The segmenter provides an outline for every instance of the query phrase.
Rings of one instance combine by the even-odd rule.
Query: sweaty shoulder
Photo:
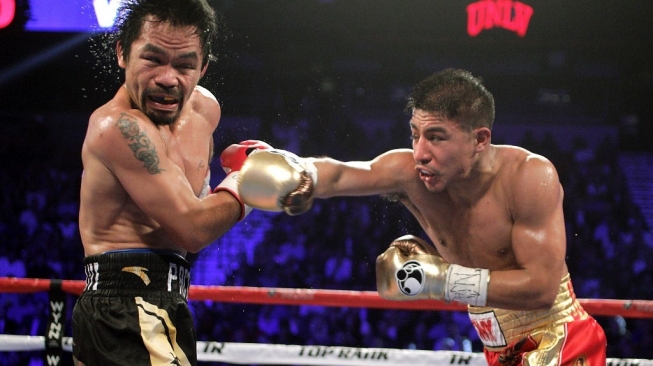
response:
[[[412,149],[393,149],[381,154],[372,161],[372,166],[378,166],[381,170],[390,174],[393,178],[403,180],[416,177],[415,162]]]
[[[546,158],[521,147],[513,145],[491,145],[493,149],[497,150],[496,156],[500,159],[502,166],[505,165],[514,167],[514,164],[518,164],[525,161],[527,158],[534,157],[538,157],[547,160]]]
[[[394,149],[385,152],[379,155],[375,160],[381,160],[387,163],[391,164],[410,165],[413,170],[415,163],[413,155],[413,151],[410,149]]]
[[[221,116],[221,107],[214,94],[204,87],[197,85],[191,96],[190,103],[192,110],[206,120],[212,128],[216,128]]]
[[[513,196],[513,202],[530,203],[538,202],[541,198],[543,200],[551,199],[555,202],[562,197],[562,188],[560,183],[558,174],[552,162],[545,157],[522,148],[513,146],[498,146],[499,152],[502,163],[502,180]]]
[[[556,170],[550,160],[543,156],[529,151],[520,147],[504,145],[506,146],[497,146],[502,162],[512,175],[531,174],[537,174],[539,173],[550,174]]]
[[[143,119],[146,118],[140,111],[131,108],[128,97],[125,98],[126,92],[121,89],[114,98],[93,112],[89,119],[89,123],[84,143],[83,150],[84,153],[90,153],[103,160],[105,154],[110,154],[115,148],[117,142],[125,139],[126,134],[134,134],[137,132],[142,132],[150,128],[150,124],[143,123]]]
[[[392,187],[392,191],[399,192],[406,192],[412,190],[416,186],[421,188],[422,185],[416,170],[413,150],[409,149],[394,149],[381,154],[372,161],[372,170],[379,180]]]

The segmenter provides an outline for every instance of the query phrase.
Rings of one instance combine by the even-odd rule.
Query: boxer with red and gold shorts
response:
[[[245,204],[267,211],[284,211],[292,216],[309,210],[313,200],[342,196],[379,196],[402,205],[414,216],[430,243],[410,235],[398,238],[376,259],[377,291],[384,298],[397,301],[427,299],[461,302],[479,308],[473,319],[486,328],[481,328],[488,347],[488,358],[492,364],[569,365],[587,362],[596,365],[605,365],[605,338],[597,323],[586,314],[574,299],[567,277],[567,238],[563,204],[565,193],[555,165],[545,157],[518,146],[491,143],[495,112],[494,96],[484,87],[482,78],[474,76],[467,70],[449,68],[435,73],[418,82],[409,94],[405,110],[410,112],[409,122],[411,148],[390,149],[367,161],[343,161],[328,157],[299,157],[292,153],[271,149],[250,153],[240,171],[239,194]],[[559,291],[560,280],[564,278],[563,290]]]
[[[432,252],[424,240],[407,234],[393,241],[388,249],[376,259],[377,289],[383,298],[394,300],[432,299],[467,303],[470,319],[484,345],[484,352],[489,366],[576,366],[581,365],[604,366],[606,362],[606,337],[602,328],[582,307],[575,296],[569,274],[562,278],[554,304],[549,309],[530,311],[510,310],[486,307],[487,296],[491,273],[488,269],[468,268],[447,262]]]
[[[606,337],[601,327],[582,307],[575,296],[569,275],[565,275],[561,282],[555,303],[549,310],[531,311],[516,311],[493,308],[469,306],[469,316],[485,347],[484,352],[489,366],[534,365],[592,365],[605,365],[606,355]]]

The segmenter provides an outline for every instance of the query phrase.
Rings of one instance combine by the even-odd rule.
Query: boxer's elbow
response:
[[[552,308],[555,302],[555,297],[551,297],[548,293],[532,291],[524,292],[518,294],[514,293],[509,297],[505,298],[495,298],[492,300],[488,300],[488,306],[517,311],[537,311],[548,310]]]
[[[192,253],[197,253],[206,247],[211,243],[210,241],[206,242],[206,241],[195,240],[193,241],[186,241],[182,246],[187,252]]]
[[[218,232],[217,234],[214,225],[208,224],[203,224],[198,220],[194,220],[191,218],[185,219],[180,217],[179,219],[174,222],[169,224],[166,228],[167,235],[176,246],[185,251],[191,253],[197,253],[209,245],[225,232],[223,231]]]
[[[538,291],[534,291],[528,298],[529,307],[532,310],[545,310],[549,309],[554,306],[556,299],[557,299],[558,289],[557,282],[555,286],[551,286],[547,285],[540,287]]]
[[[177,245],[186,251],[192,253],[197,253],[221,237],[234,225],[238,222],[241,212],[241,207],[238,201],[232,198],[227,200],[217,200],[217,195],[210,195],[213,200],[212,206],[189,207],[178,211],[178,215],[175,220],[171,220],[168,231],[171,237]],[[225,197],[233,197],[226,193]]]
[[[187,230],[174,232],[169,235],[174,243],[183,250],[190,253],[196,253],[200,251],[204,248],[208,246],[212,242],[211,238],[206,235],[199,235],[191,230],[185,229]]]
[[[534,310],[546,310],[552,308],[555,303],[557,293],[554,292],[552,295],[549,291],[540,294],[539,298],[535,298],[532,304],[534,308]]]
[[[557,286],[553,287],[552,284],[548,284],[541,280],[525,281],[521,282],[518,288],[514,287],[506,292],[500,291],[493,294],[490,290],[488,302],[489,306],[520,311],[537,311],[550,309],[554,306],[557,296]]]

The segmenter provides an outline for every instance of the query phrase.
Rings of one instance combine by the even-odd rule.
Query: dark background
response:
[[[406,95],[414,83],[445,67],[465,68],[483,79],[496,100],[497,110],[493,141],[517,143],[550,158],[557,166],[565,191],[565,212],[568,240],[568,263],[579,298],[653,299],[653,246],[651,232],[643,213],[651,208],[650,194],[636,202],[626,171],[653,171],[653,162],[626,167],[624,157],[648,157],[653,151],[653,1],[523,0],[535,10],[525,37],[501,28],[486,29],[476,37],[467,36],[465,7],[473,1],[235,0],[210,2],[224,19],[225,38],[216,43],[217,60],[201,83],[215,94],[223,107],[222,120],[215,135],[216,151],[244,139],[262,139],[302,155],[326,154],[343,160],[368,159],[387,149],[410,146],[407,117],[403,111]],[[81,244],[77,233],[67,237],[58,230],[75,226],[81,165],[80,151],[89,114],[113,96],[123,77],[100,34],[24,32],[20,21],[0,31],[0,182],[3,188],[0,215],[0,257],[23,262],[26,277],[83,279]],[[194,258],[193,284],[374,290],[374,259],[394,237],[421,231],[406,210],[376,198],[323,199],[302,217],[255,212]],[[464,314],[441,312],[368,311],[366,320],[358,309],[323,309],[312,313],[301,308],[193,302],[200,339],[214,341],[257,342],[430,349],[459,349],[467,338],[476,352],[481,350]],[[653,325],[650,319],[633,320],[616,317],[600,317],[609,338],[609,357],[653,359]],[[43,334],[45,309],[42,297],[3,295],[0,310],[7,314],[22,312],[13,334]],[[24,364],[31,355],[0,355],[5,364]],[[212,163],[213,185],[222,179],[218,159]],[[26,213],[36,216],[34,227],[22,221]],[[42,207],[32,207],[34,197],[45,197]],[[370,324],[370,333],[359,331],[365,321]]]
[[[290,119],[299,110],[306,93],[318,93],[333,101],[333,110],[355,109],[361,113],[396,112],[404,106],[402,97],[411,85],[431,73],[445,67],[465,68],[484,78],[497,103],[497,124],[549,124],[610,125],[618,127],[626,149],[651,149],[653,80],[652,56],[653,30],[649,23],[653,13],[653,3],[646,0],[626,1],[528,1],[534,12],[527,33],[523,38],[508,30],[495,28],[481,32],[476,38],[467,35],[465,5],[472,2],[442,1],[244,1],[211,1],[224,17],[228,38],[217,46],[220,60],[201,83],[216,94],[223,106],[224,116],[252,115],[271,110],[274,99],[283,96],[283,109]],[[84,131],[87,115],[113,94],[119,81],[116,60],[97,55],[103,48],[99,40],[84,40],[84,34],[25,32],[15,27],[0,30],[0,64],[3,70],[10,70],[0,82],[0,111],[7,115],[42,115],[44,120],[63,114],[76,121],[64,121],[66,131],[78,138]],[[46,128],[65,128],[59,122]]]

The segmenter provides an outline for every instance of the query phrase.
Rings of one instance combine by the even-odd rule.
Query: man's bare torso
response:
[[[157,222],[147,216],[130,197],[119,180],[110,167],[111,161],[102,161],[97,155],[91,152],[96,141],[107,129],[116,128],[116,116],[126,112],[127,119],[141,112],[132,109],[125,88],[121,88],[115,97],[108,103],[97,110],[90,119],[86,138],[82,151],[84,170],[81,187],[80,230],[86,256],[111,250],[137,248],[169,249],[184,254],[168,237]],[[197,112],[202,106],[203,98],[199,92],[195,91],[182,112],[178,121],[169,126],[158,126],[158,132],[147,136],[151,139],[162,139],[165,151],[156,151],[157,155],[164,154],[173,162],[172,166],[158,166],[159,169],[180,169],[188,180],[195,194],[199,195],[203,188],[205,178],[208,173],[213,144],[212,137],[213,126]],[[128,144],[128,140],[113,142]]]
[[[512,231],[514,222],[511,214],[510,179],[520,161],[524,160],[527,153],[523,150],[510,147],[497,147],[498,153],[491,177],[480,191],[476,200],[455,204],[447,193],[435,193],[427,190],[417,176],[407,189],[408,196],[401,199],[402,203],[412,212],[436,247],[440,255],[449,262],[473,268],[488,268],[493,270],[506,269],[513,269],[517,267],[512,245]]]

